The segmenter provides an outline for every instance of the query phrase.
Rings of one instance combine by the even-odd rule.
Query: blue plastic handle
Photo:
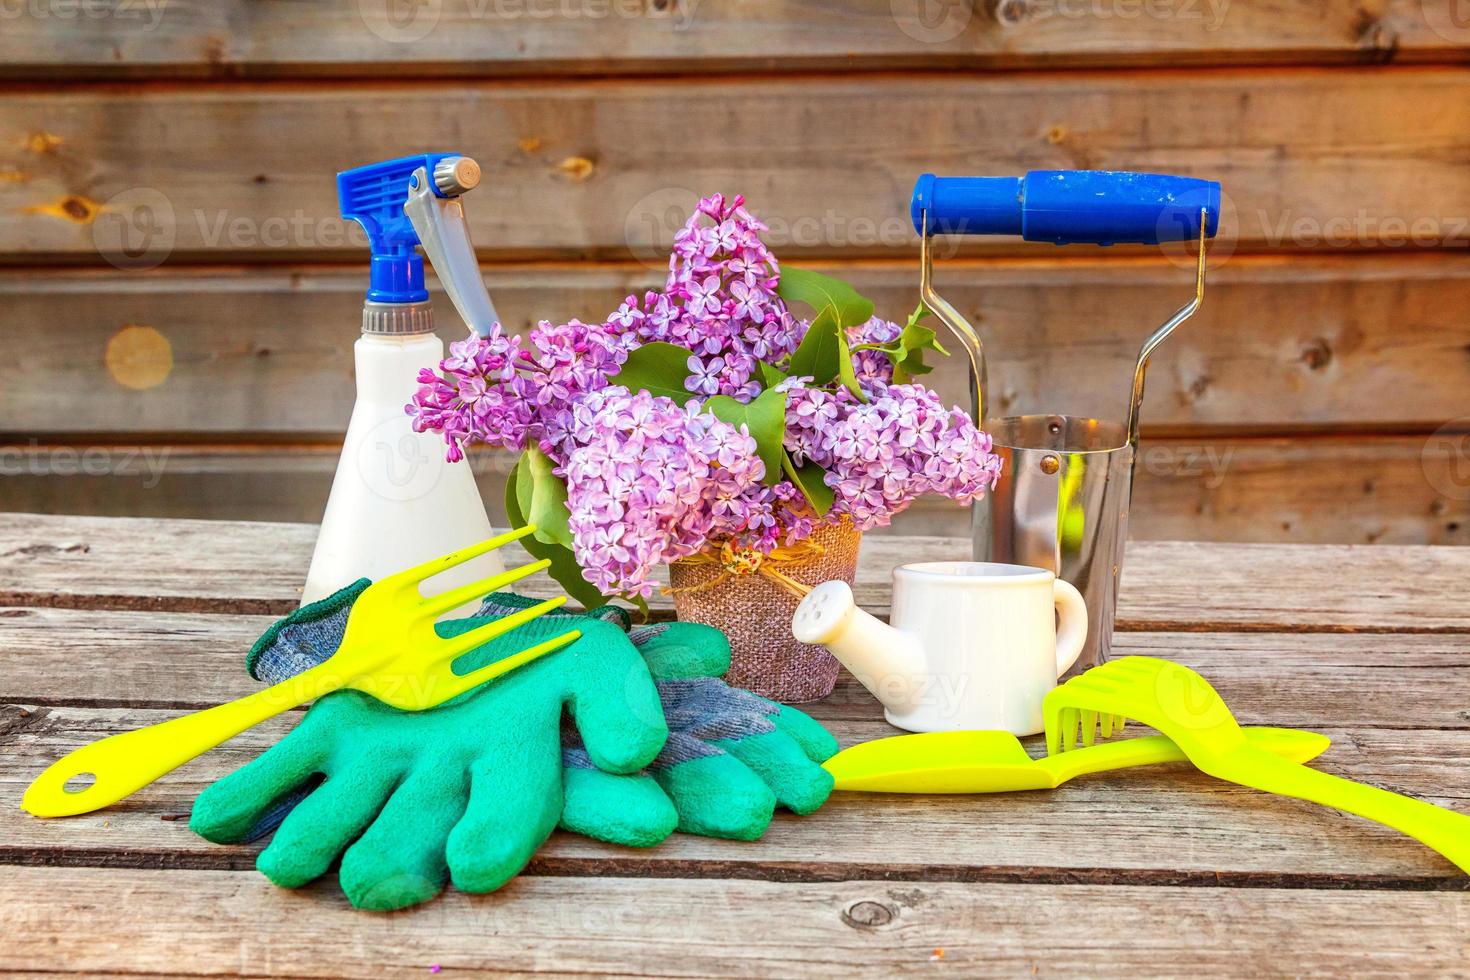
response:
[[[337,182],[342,218],[359,222],[367,233],[372,250],[368,301],[384,303],[415,303],[428,301],[429,295],[424,285],[423,261],[414,248],[421,243],[404,209],[410,178],[421,166],[432,177],[437,164],[444,158],[461,155],[452,153],[429,153],[380,162],[338,173]],[[435,195],[443,196],[435,187]]]
[[[1005,235],[1061,245],[1080,243],[1107,245],[1118,243],[1154,244],[1199,238],[1201,211],[1205,212],[1205,237],[1214,238],[1218,229],[1221,193],[1219,182],[1187,177],[1110,171],[1031,171],[1023,177],[939,177],[926,173],[917,180],[911,203],[911,216],[916,231],[923,232],[923,215],[927,210],[930,234]]]

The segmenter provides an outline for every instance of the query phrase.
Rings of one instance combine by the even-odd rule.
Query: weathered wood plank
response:
[[[1184,539],[1297,544],[1470,544],[1470,488],[1458,467],[1470,473],[1470,456],[1454,440],[1411,436],[1271,438],[1200,437],[1145,437],[1136,478],[1129,534],[1138,541]],[[16,511],[103,516],[302,522],[316,521],[323,512],[340,449],[334,446],[231,447],[42,445],[0,444],[4,508]],[[942,498],[925,498],[871,535],[961,536],[969,532],[969,509]],[[492,520],[503,523],[503,483],[513,456],[487,452],[470,457]]]
[[[11,433],[341,433],[351,409],[352,354],[364,286],[363,266],[171,270],[126,277],[99,271],[0,272],[0,292],[11,355],[0,368],[7,409],[4,424]],[[1464,413],[1463,393],[1470,384],[1470,327],[1458,313],[1470,305],[1470,255],[1444,253],[1275,258],[1235,256],[1212,272],[1205,307],[1153,360],[1143,424],[1150,431],[1218,426],[1434,428]],[[940,273],[945,294],[984,332],[996,414],[1052,412],[1121,418],[1134,359],[1143,337],[1189,294],[1189,273],[1164,260],[980,260],[950,262]],[[663,274],[634,264],[615,265],[487,267],[487,283],[509,327],[521,333],[542,318],[602,320],[629,294],[662,285]],[[816,266],[855,282],[889,318],[902,319],[916,302],[916,263],[862,262]],[[968,404],[964,359],[952,356],[925,379],[953,404]],[[464,335],[457,315],[439,293],[439,331],[448,341]],[[88,392],[64,413],[56,411],[57,389]]]
[[[1134,542],[1125,566],[1118,619],[1124,629],[1470,632],[1470,612],[1442,598],[1458,594],[1470,572],[1470,549],[1408,546],[1312,546],[1170,542]],[[281,613],[295,607],[315,536],[312,525],[235,522],[100,518],[0,514],[0,604],[126,608],[208,612]],[[903,562],[963,558],[970,550],[964,539],[871,535],[863,544],[856,590],[860,604],[875,612],[886,612],[890,569]],[[551,594],[551,582],[533,578],[524,582],[528,593]]]
[[[612,256],[655,254],[674,229],[665,221],[692,205],[694,192],[746,191],[783,256],[913,252],[906,206],[915,172],[1013,173],[1036,167],[1091,167],[1187,173],[1224,178],[1231,196],[1224,223],[1225,240],[1250,249],[1464,247],[1470,210],[1470,169],[1463,135],[1470,127],[1470,77],[1460,70],[1414,69],[1390,74],[1371,70],[981,75],[813,76],[787,79],[523,83],[493,81],[414,87],[343,85],[304,91],[287,87],[119,88],[13,92],[0,101],[0,173],[0,248],[32,260],[53,257],[131,265],[173,259],[318,256],[361,257],[339,220],[331,174],[345,165],[420,150],[455,132],[492,173],[471,210],[474,237],[486,256]],[[732,161],[730,147],[759,147],[758,162]],[[853,144],[852,119],[883,138]],[[692,119],[718,119],[716,128],[669,124]],[[364,106],[372,106],[374,126],[359,125]],[[311,133],[311,140],[281,140],[280,133]]]
[[[0,884],[0,919],[10,940],[9,962],[20,969],[355,977],[423,975],[430,969],[665,976],[886,976],[946,966],[967,976],[1223,974],[1455,974],[1470,963],[1465,941],[1470,895],[1209,888],[1131,889],[1079,885],[927,884],[862,881],[819,883],[522,879],[494,896],[447,895],[426,906],[385,917],[354,912],[325,885],[282,894],[251,873],[108,871],[15,868]]]
[[[1116,636],[1115,653],[1163,656],[1198,668],[1214,682],[1246,723],[1339,728],[1357,727],[1470,728],[1470,642],[1462,635],[1125,632]],[[37,607],[0,607],[0,676],[5,679],[0,696],[24,703],[196,708],[246,695],[259,687],[243,671],[244,652],[275,618],[182,613],[78,610]],[[826,720],[881,720],[878,704],[846,674],[834,695],[805,709]]]
[[[866,873],[913,879],[1064,879],[1155,884],[1228,880],[1254,887],[1285,882],[1331,886],[1376,880],[1386,886],[1464,883],[1449,862],[1389,829],[1325,808],[1225,784],[1179,765],[1080,779],[1050,793],[937,796],[838,793],[819,813],[803,818],[783,813],[758,845],[679,835],[651,850],[618,848],[561,832],[541,850],[531,872],[679,877],[849,878]],[[216,846],[189,832],[186,818],[199,791],[267,749],[293,725],[295,715],[263,724],[104,811],[62,820],[39,820],[12,806],[0,809],[0,863],[141,867],[250,868],[263,844]],[[1336,743],[1317,765],[1328,771],[1425,798],[1460,811],[1470,810],[1470,780],[1462,763],[1470,746],[1468,730],[1322,728]],[[176,715],[157,709],[4,706],[4,757],[0,764],[0,793],[13,800],[49,762],[92,740]],[[845,745],[897,733],[882,721],[826,723]]]
[[[862,0],[751,0],[743,3],[583,4],[560,11],[531,4],[449,0],[390,20],[388,6],[232,1],[205,4],[151,3],[96,5],[60,17],[52,8],[18,7],[0,38],[0,78],[283,77],[400,75],[466,77],[704,71],[1111,65],[1180,65],[1458,61],[1466,58],[1467,31],[1449,0],[1386,0],[1358,8],[1320,5],[1309,0],[1236,0],[1230,3],[1179,1],[1136,6],[1031,2],[963,5],[934,14],[915,4]]]

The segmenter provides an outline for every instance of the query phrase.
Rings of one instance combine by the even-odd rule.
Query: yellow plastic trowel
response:
[[[952,731],[904,735],[874,740],[847,748],[828,760],[823,767],[834,776],[837,791],[944,794],[990,793],[1054,788],[1077,776],[1158,763],[1185,761],[1187,756],[1166,736],[1147,736],[1103,743],[1037,759],[1031,758],[1017,737],[1005,731]],[[1305,763],[1322,754],[1331,745],[1327,736],[1302,730],[1256,727],[1243,729],[1250,744],[1294,763]]]

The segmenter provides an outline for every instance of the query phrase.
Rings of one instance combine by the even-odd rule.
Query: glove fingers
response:
[[[563,829],[609,843],[635,847],[650,847],[666,839],[676,828],[679,817],[673,803],[653,778],[645,774],[619,775],[604,773],[596,768],[564,767],[563,781],[565,797],[560,822]]]
[[[257,858],[257,869],[278,886],[290,888],[301,887],[325,873],[331,864],[374,820],[391,794],[399,773],[367,765],[334,773],[287,815],[268,847]]]
[[[399,909],[427,900],[441,891],[447,878],[445,848],[449,833],[464,811],[467,798],[467,778],[464,770],[448,758],[433,767],[416,770],[395,790],[370,827],[344,854],[339,877],[344,892],[355,907],[379,910]]]
[[[739,739],[721,740],[714,744],[740,759],[768,785],[781,805],[799,814],[807,814],[815,811],[827,800],[834,786],[834,780],[830,773],[814,762],[797,742],[783,731],[776,731]]]
[[[540,739],[517,756],[478,761],[473,767],[468,807],[448,838],[448,865],[456,886],[465,892],[482,893],[498,889],[518,873],[555,828],[563,803],[559,748],[554,738]]]
[[[771,718],[777,729],[794,740],[812,761],[822,763],[837,753],[840,747],[835,737],[820,724],[800,710],[770,702],[780,711]]]
[[[672,622],[634,628],[628,636],[642,655],[655,681],[704,677],[721,677],[729,670],[731,653],[728,638],[719,630],[703,624]]]
[[[314,737],[308,717],[277,744],[249,763],[206,788],[195,801],[190,820],[190,829],[208,840],[218,843],[234,843],[257,838],[270,829],[272,819],[279,816],[269,813],[280,799],[322,769],[327,748],[326,741]]]
[[[758,775],[734,756],[722,753],[700,756],[670,767],[657,767],[651,772],[675,806],[678,814],[678,828],[681,832],[709,837],[739,840],[756,840],[765,832],[773,815],[777,800],[775,794]]]
[[[642,769],[652,761],[667,738],[668,728],[657,690],[639,652],[617,626],[589,619],[577,624],[584,634],[581,642],[561,655],[571,678],[570,707],[587,752],[598,768],[615,773],[630,773]]]

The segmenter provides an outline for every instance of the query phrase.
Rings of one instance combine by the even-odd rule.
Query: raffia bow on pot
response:
[[[816,585],[833,579],[854,582],[861,535],[849,522],[819,526],[808,538],[765,554],[724,542],[670,565],[671,593],[680,620],[704,623],[722,630],[731,641],[732,663],[726,682],[779,701],[794,703],[824,698],[833,688],[841,666],[825,648],[799,643],[791,636],[790,620],[801,598]]]

